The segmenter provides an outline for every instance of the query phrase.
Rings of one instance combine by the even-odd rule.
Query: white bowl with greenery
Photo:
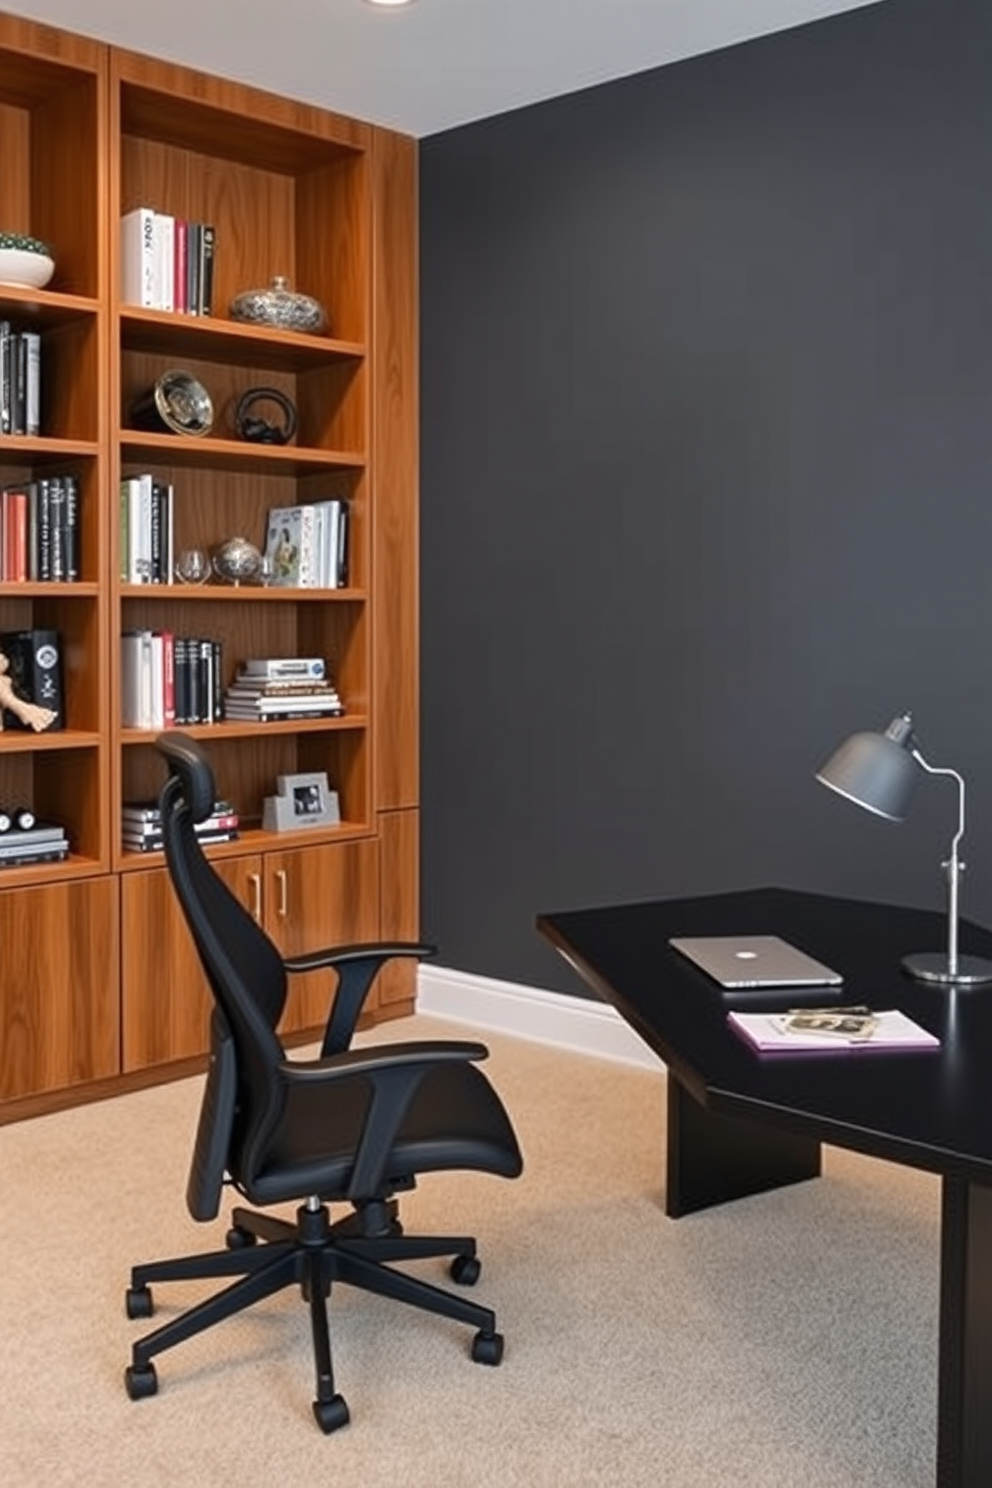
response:
[[[54,273],[55,263],[48,246],[38,239],[22,234],[0,232],[0,284],[19,287],[42,288],[48,283]]]

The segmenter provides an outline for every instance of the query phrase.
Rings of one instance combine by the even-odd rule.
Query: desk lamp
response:
[[[948,952],[915,954],[903,959],[903,967],[915,978],[932,983],[967,985],[992,982],[992,960],[958,954],[958,899],[960,878],[965,866],[957,855],[965,824],[965,781],[954,769],[931,766],[919,751],[911,714],[898,715],[883,733],[862,731],[847,738],[816,773],[816,780],[869,811],[895,822],[903,821],[918,777],[918,767],[929,774],[949,776],[957,781],[959,796],[958,827],[952,841],[949,860],[942,865],[948,876]]]

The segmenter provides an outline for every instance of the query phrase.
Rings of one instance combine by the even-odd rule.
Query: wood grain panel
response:
[[[116,879],[106,877],[0,892],[0,944],[3,948],[3,997],[0,1001],[0,1099],[5,1100],[107,1077],[118,1072],[118,990],[119,923]]]
[[[122,971],[122,1059],[125,1072],[202,1053],[209,1048],[209,1019],[213,1001],[190,933],[185,922],[165,868],[125,876],[121,883],[124,947]],[[245,905],[252,905],[253,887],[248,876],[262,872],[259,858],[243,857],[216,863],[218,873]]]
[[[376,372],[373,397],[374,619],[376,744],[375,748],[376,804],[379,809],[416,806],[419,798],[419,665],[417,361],[417,275],[416,252],[417,180],[415,141],[389,132],[375,130],[372,155],[375,211],[373,337]]]
[[[380,842],[380,934],[383,939],[416,940],[420,934],[419,863],[419,810],[380,813],[378,819]],[[378,1001],[380,1006],[415,1002],[418,964],[412,961],[395,961],[380,972]]]
[[[265,855],[265,881],[266,928],[285,954],[375,939],[379,924],[378,842],[369,840]],[[333,977],[326,972],[292,978],[291,996],[282,1025],[282,1032],[323,1027],[332,1004]]]

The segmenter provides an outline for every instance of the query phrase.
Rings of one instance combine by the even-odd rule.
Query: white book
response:
[[[164,638],[160,632],[152,632],[149,637],[149,721],[147,726],[160,731],[165,725],[165,706]]]
[[[156,287],[156,308],[167,311],[174,310],[174,255],[175,223],[172,215],[155,212],[153,218],[155,249]]]
[[[22,333],[26,354],[25,413],[25,433],[30,436],[37,436],[40,432],[40,377],[41,349],[40,332],[26,331]]]
[[[339,586],[339,561],[341,502],[337,499],[329,499],[317,504],[322,523],[321,537],[320,588],[335,588]]]
[[[142,679],[145,651],[144,638],[147,633],[136,630],[121,634],[120,698],[122,726],[126,728],[142,728],[147,727],[143,705],[144,688]]]
[[[153,209],[147,207],[136,207],[121,218],[121,298],[123,303],[146,308],[156,308],[155,230]]]

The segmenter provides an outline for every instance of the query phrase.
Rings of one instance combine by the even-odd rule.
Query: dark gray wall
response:
[[[422,143],[423,924],[449,967],[576,992],[583,989],[532,929],[536,911],[776,882],[937,907],[945,901],[940,866],[957,816],[951,784],[924,780],[908,823],[889,827],[816,786],[811,773],[842,735],[912,707],[927,756],[962,770],[970,784],[964,912],[992,924],[992,6],[987,0],[893,1],[433,137]]]

